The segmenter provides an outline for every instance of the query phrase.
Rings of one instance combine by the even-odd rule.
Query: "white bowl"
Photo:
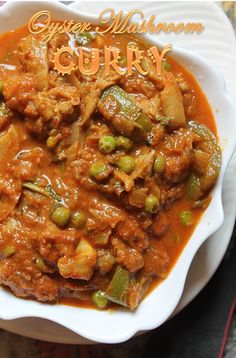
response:
[[[201,57],[192,52],[174,47],[171,56],[193,73],[200,84],[207,97],[214,114],[223,155],[222,168],[216,185],[213,191],[213,199],[202,217],[200,222],[169,275],[141,304],[137,311],[133,313],[126,311],[100,311],[60,305],[45,304],[34,301],[20,299],[2,288],[0,290],[0,318],[8,320],[24,317],[41,317],[55,322],[70,329],[79,335],[91,341],[107,343],[117,343],[127,340],[139,331],[149,330],[159,326],[168,319],[178,303],[183,291],[186,276],[194,256],[203,242],[221,226],[224,218],[221,198],[223,178],[228,164],[236,146],[236,110],[233,103],[226,92],[225,83],[222,75]],[[96,18],[86,13],[81,14],[77,11],[53,1],[32,1],[18,2],[10,1],[0,9],[0,32],[6,32],[17,28],[26,23],[35,12],[42,10],[50,10],[54,19],[96,22]],[[145,35],[146,39],[160,46],[164,45],[150,35]],[[104,8],[108,7],[104,2]]]

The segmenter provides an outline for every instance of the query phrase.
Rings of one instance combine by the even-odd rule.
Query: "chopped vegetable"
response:
[[[150,131],[152,127],[152,123],[148,116],[139,108],[137,106],[130,95],[118,86],[116,85],[105,90],[103,94],[99,103],[99,107],[100,111],[106,120],[110,121],[117,130],[122,134],[130,136],[135,128],[140,130],[144,134],[149,131]]]
[[[80,211],[75,211],[77,212],[73,213],[72,218],[72,223],[74,227],[78,229],[82,229],[85,225],[86,221],[86,217],[84,213]]]
[[[92,300],[97,307],[97,308],[102,309],[106,308],[109,302],[107,298],[106,299],[105,294],[104,292],[99,290],[99,291],[94,292],[92,296]]]
[[[65,228],[68,223],[70,219],[70,209],[64,206],[57,206],[53,211],[51,217],[51,218],[54,223],[61,228]]]
[[[202,151],[207,153],[210,157],[206,166],[205,165],[204,173],[200,180],[201,185],[201,189],[205,192],[212,188],[216,181],[220,171],[222,158],[221,150],[217,143],[217,141],[214,135],[210,129],[205,126],[194,121],[189,121],[188,124],[189,128],[195,133],[200,136],[203,142],[201,146]]]
[[[91,177],[99,181],[104,179],[107,178],[110,173],[107,164],[101,161],[96,161],[98,162],[95,162],[91,165],[89,173]]]
[[[193,151],[194,157],[194,171],[199,175],[203,175],[206,168],[208,164],[209,158],[210,160],[210,156],[208,153],[204,152],[201,150],[195,150]]]
[[[145,205],[145,201],[147,196],[147,190],[149,189],[145,188],[133,187],[129,194],[128,199],[129,204],[132,206],[136,207],[141,208]]]
[[[25,188],[40,194],[47,197],[50,197],[50,195],[48,191],[44,188],[43,188],[38,185],[31,182],[26,182],[25,184],[24,182],[22,186]]]
[[[152,122],[150,120],[147,115],[142,112],[140,116],[137,120],[136,122],[138,127],[143,131],[143,132],[148,133],[152,130],[153,126]]]
[[[89,42],[95,39],[95,34],[91,32],[83,32],[81,33],[77,33],[75,36],[75,38],[79,46],[84,46],[89,44]]]
[[[193,224],[193,220],[192,213],[191,211],[183,211],[180,215],[180,220],[183,226],[187,227]]]
[[[119,148],[121,148],[127,151],[128,151],[132,148],[133,144],[132,139],[131,141],[128,137],[120,136],[117,138],[116,139],[116,146]]]
[[[157,212],[157,210],[159,206],[159,201],[157,197],[151,194],[146,198],[145,203],[145,211],[149,213],[153,213]]]
[[[96,265],[98,269],[100,274],[103,276],[105,275],[112,270],[113,267],[116,262],[116,258],[115,257],[109,250],[103,249],[102,250],[98,250],[98,257]]]
[[[127,174],[129,174],[134,170],[135,166],[135,159],[130,156],[124,156],[119,160],[118,165],[119,169],[123,172]]]
[[[124,306],[127,306],[127,297],[129,285],[129,280],[130,280],[128,271],[120,266],[118,266],[112,279],[110,283],[105,292],[105,297],[111,301]]]
[[[131,190],[134,185],[134,182],[130,175],[129,175],[124,172],[120,170],[115,170],[114,173],[114,178],[118,180],[122,185],[123,188],[124,186],[125,191],[128,192]]]
[[[116,147],[116,141],[114,137],[112,136],[108,136],[108,135],[100,138],[99,143],[99,148],[101,152],[106,153],[111,153]]]
[[[144,258],[140,252],[136,249],[128,245],[123,241],[116,238],[112,238],[111,240],[114,251],[116,258],[116,262],[124,268],[128,270],[128,272],[133,273],[140,270],[144,265]]]
[[[92,277],[97,259],[97,252],[87,240],[81,239],[76,249],[74,256],[70,256],[68,257],[64,256],[58,260],[58,268],[60,273],[63,277],[68,278],[79,279],[88,281]]]
[[[154,162],[155,158],[155,151],[152,149],[146,149],[145,147],[145,150],[141,151],[137,157],[136,159],[136,163],[135,168],[131,176],[132,179],[134,180],[139,178],[144,180],[151,176]]]
[[[58,196],[52,188],[51,185],[46,186],[45,188],[41,187],[37,184],[30,182],[26,182],[22,184],[23,187],[30,190],[40,194],[46,197],[49,197],[53,199],[59,203],[60,202],[62,202],[62,198]]]
[[[180,127],[184,127],[186,124],[185,118],[185,114],[182,95],[173,73],[169,72],[165,72],[165,85],[164,89],[161,93],[161,104],[163,113],[166,117],[170,117],[171,119],[167,125],[172,129],[176,129]]]
[[[111,230],[109,229],[104,232],[100,233],[93,233],[95,234],[90,233],[90,235],[93,241],[93,244],[100,247],[106,246],[108,244],[109,238],[111,234]]]
[[[137,279],[132,278],[131,280],[128,297],[128,305],[130,310],[133,311],[137,308],[140,302],[143,298],[151,282],[151,278],[149,275],[145,275],[145,273],[144,273]]]
[[[193,200],[197,200],[201,195],[200,180],[197,176],[192,173],[187,179],[186,184],[186,195],[188,199]]]
[[[165,169],[166,164],[166,160],[164,156],[160,154],[161,155],[157,155],[154,163],[153,168],[154,172],[159,174],[163,174],[163,173]]]

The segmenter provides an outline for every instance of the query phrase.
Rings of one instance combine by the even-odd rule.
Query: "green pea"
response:
[[[98,162],[95,162],[91,165],[89,173],[91,177],[97,180],[101,180],[105,178],[106,176],[106,172],[108,171],[108,167],[107,166],[104,162],[100,161],[96,161]]]
[[[145,203],[145,211],[149,213],[155,213],[157,210],[159,205],[159,201],[157,197],[151,194],[146,198]]]
[[[135,166],[135,159],[130,156],[124,156],[119,160],[118,165],[119,169],[127,174],[129,174],[134,170]]]
[[[193,220],[192,213],[191,211],[183,211],[180,215],[180,220],[183,226],[187,227],[193,224]]]
[[[82,229],[84,226],[86,221],[86,217],[84,213],[80,211],[77,211],[73,214],[72,219],[72,223],[74,227],[78,229]]]
[[[56,148],[54,147],[56,146],[58,142],[58,138],[54,136],[49,136],[46,142],[47,147],[50,149]]]
[[[99,291],[94,292],[92,296],[92,300],[96,306],[100,309],[105,309],[109,302],[108,300],[105,296],[104,292],[99,290]]]
[[[44,261],[41,257],[37,257],[35,261],[35,263],[38,269],[43,272],[44,271],[46,270],[46,266]]]
[[[163,60],[162,63],[162,68],[167,71],[170,71],[171,67],[170,63],[168,62],[166,61],[168,60]]]
[[[131,140],[128,138],[123,136],[119,136],[116,140],[116,146],[123,149],[128,151],[129,150],[132,148],[133,144],[132,140]]]
[[[166,160],[164,156],[160,154],[159,156],[158,154],[155,160],[153,168],[154,172],[159,174],[163,174],[163,173],[165,169],[166,164]]]
[[[101,152],[106,153],[111,153],[116,147],[116,141],[114,137],[106,135],[106,136],[101,137],[99,141],[99,148]]]
[[[61,228],[65,228],[68,223],[70,219],[70,209],[64,206],[57,206],[53,211],[51,217],[51,218],[54,223]]]
[[[2,95],[4,84],[2,80],[0,80],[0,92]]]

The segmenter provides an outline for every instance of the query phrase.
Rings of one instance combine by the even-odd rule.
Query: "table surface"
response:
[[[230,308],[236,296],[236,282],[235,278],[236,266],[236,228],[235,228],[229,248],[221,264],[213,278],[200,294],[194,300],[194,301],[175,317],[163,325],[162,327],[135,338],[123,344],[107,346],[105,345],[89,346],[69,345],[56,344],[30,339],[0,329],[0,357],[3,358],[75,358],[79,357],[84,358],[127,358],[161,357],[170,358],[213,358],[218,357]],[[236,313],[235,313],[227,346],[224,354],[224,358],[236,358]],[[236,2],[228,1],[223,3],[223,9],[229,17],[236,32]]]

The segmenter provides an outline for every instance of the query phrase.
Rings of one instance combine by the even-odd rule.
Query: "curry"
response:
[[[2,35],[0,39],[0,177],[0,284],[11,289],[16,296],[33,298],[39,301],[73,303],[83,306],[105,309],[115,304],[135,310],[145,295],[168,275],[211,200],[211,190],[217,179],[221,164],[221,151],[217,142],[215,122],[206,98],[193,76],[170,57],[163,61],[161,75],[156,74],[153,62],[146,55],[142,60],[142,67],[149,73],[144,76],[135,71],[130,75],[121,75],[111,71],[109,75],[105,75],[103,65],[95,75],[84,75],[77,70],[75,57],[71,56],[70,61],[75,61],[73,73],[64,76],[54,69],[53,56],[61,46],[83,47],[89,60],[92,48],[98,48],[102,60],[104,45],[118,47],[123,54],[127,46],[147,49],[148,44],[129,36],[105,34],[85,33],[79,35],[57,34],[45,45],[39,35],[30,35],[25,27]],[[126,57],[122,55],[118,66],[124,69],[126,65]]]

